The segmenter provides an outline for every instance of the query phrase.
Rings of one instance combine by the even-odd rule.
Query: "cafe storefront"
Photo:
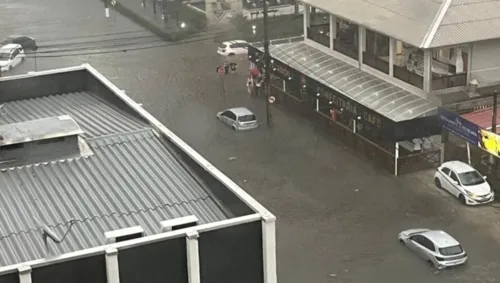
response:
[[[311,120],[329,134],[341,140],[358,152],[395,175],[437,166],[440,161],[440,129],[437,117],[437,107],[427,100],[411,97],[402,90],[371,77],[364,73],[357,73],[346,64],[330,58],[324,54],[315,54],[307,50],[299,49],[302,42],[293,42],[271,46],[272,68],[271,95],[276,98],[276,103]],[[259,44],[249,46],[248,58],[256,67],[263,67],[263,50]],[[326,77],[334,77],[340,75],[334,80],[345,83],[343,86]],[[293,57],[294,52],[301,55]],[[284,56],[284,51],[291,56]],[[358,89],[359,95],[353,93]],[[342,76],[342,72],[350,77]]]

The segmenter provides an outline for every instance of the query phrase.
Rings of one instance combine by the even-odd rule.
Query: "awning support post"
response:
[[[353,133],[356,133],[357,125],[357,120],[355,119],[353,119],[353,124],[352,122],[353,128],[352,129]]]
[[[470,148],[470,144],[467,140],[466,142],[467,156],[467,158],[468,164],[471,165],[471,155]]]
[[[286,92],[286,80],[283,80],[282,87],[283,92]]]
[[[394,165],[395,163],[394,171],[394,175],[397,176],[398,176],[398,167],[399,151],[399,142],[396,142],[395,145],[395,152],[394,157],[395,155]]]

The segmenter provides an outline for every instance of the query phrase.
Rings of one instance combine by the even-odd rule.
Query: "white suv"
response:
[[[234,40],[232,41],[228,41],[221,43],[218,47],[217,53],[223,56],[232,56],[237,55],[248,54],[248,42],[243,40]]]
[[[23,60],[24,60],[25,56],[23,48],[18,44],[8,44],[0,48],[0,72],[10,70],[17,65]]]

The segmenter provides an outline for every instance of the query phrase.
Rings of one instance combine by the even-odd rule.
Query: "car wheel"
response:
[[[427,262],[429,266],[429,267],[434,268],[435,268],[434,264],[431,260],[427,260]]]
[[[232,126],[232,129],[236,131],[238,129],[234,126]]]
[[[229,53],[228,56],[234,56],[236,54],[232,53]]]
[[[435,184],[438,189],[442,189],[442,188],[439,178],[436,177],[434,180],[435,182]]]
[[[8,71],[11,71],[12,70],[12,66],[9,66]]]
[[[463,194],[460,194],[458,200],[459,198],[460,203],[464,205],[466,205],[466,200]]]
[[[405,244],[403,240],[401,239],[399,239],[399,243],[403,246],[405,246]]]

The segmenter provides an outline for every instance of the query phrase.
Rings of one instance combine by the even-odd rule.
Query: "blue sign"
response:
[[[440,107],[438,110],[439,119],[441,127],[459,136],[473,144],[478,146],[479,140],[479,126],[469,121],[457,114]]]

